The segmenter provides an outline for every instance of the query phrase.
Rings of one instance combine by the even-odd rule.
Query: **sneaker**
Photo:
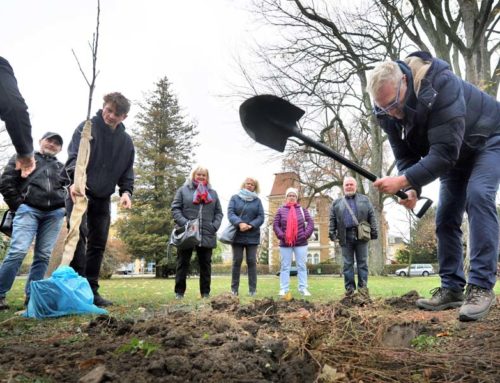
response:
[[[232,289],[231,294],[234,296],[238,296],[239,295],[238,292],[239,291],[233,290]]]
[[[108,300],[104,298],[98,294],[94,294],[94,299],[93,301],[95,306],[102,307],[112,306],[113,304],[113,302]]]
[[[459,311],[459,321],[474,321],[482,318],[486,316],[491,308],[495,303],[495,295],[493,290],[485,289],[475,285],[468,285],[465,294],[465,300]]]
[[[0,298],[0,310],[7,310],[9,309],[9,305],[6,302],[5,296],[4,298]]]
[[[175,299],[178,300],[182,300],[184,297],[184,295],[179,293],[176,293],[175,295]]]
[[[248,295],[251,297],[252,297],[256,296],[256,292],[254,291],[250,291]]]
[[[432,297],[429,299],[420,298],[416,302],[417,307],[421,309],[433,311],[437,311],[460,307],[462,305],[464,298],[462,291],[458,291],[452,290],[448,288],[439,287],[431,290]]]
[[[201,297],[202,299],[206,299],[210,298],[210,294],[208,293],[203,293],[202,295],[201,293]]]
[[[307,288],[304,289],[299,291],[301,295],[306,296],[311,296],[311,294],[308,290]]]
[[[283,289],[280,290],[278,295],[281,296],[285,296],[287,292],[288,291],[286,291]]]

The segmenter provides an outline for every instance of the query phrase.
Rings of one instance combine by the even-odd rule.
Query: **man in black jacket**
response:
[[[373,183],[381,192],[393,194],[402,189],[407,191],[409,198],[399,202],[407,208],[413,208],[422,187],[436,179],[440,178],[440,193],[436,220],[441,286],[433,290],[431,299],[418,299],[417,306],[422,309],[439,310],[460,307],[459,320],[472,321],[485,317],[495,302],[493,289],[496,282],[495,274],[498,257],[499,227],[495,201],[500,179],[500,103],[490,96],[452,73],[447,63],[424,52],[416,52],[402,61],[381,63],[375,68],[369,81],[368,88],[375,103],[375,112],[382,128],[386,133],[395,156],[400,175],[396,177],[384,177]],[[466,282],[463,267],[463,254],[461,225],[464,213],[468,215],[470,234],[470,271]],[[467,283],[465,298],[462,291]]]
[[[94,304],[98,306],[110,306],[112,302],[102,297],[98,292],[99,287],[98,280],[109,231],[110,221],[110,198],[118,184],[120,197],[120,205],[125,208],[131,208],[131,197],[133,192],[134,180],[133,166],[135,151],[131,138],[125,131],[124,121],[130,108],[130,102],[121,94],[116,92],[105,95],[103,109],[98,111],[92,119],[92,139],[90,143],[90,156],[86,171],[87,176],[86,193],[88,200],[88,206],[80,228],[80,239],[70,266],[82,276],[86,277],[94,293]],[[81,134],[84,125],[83,121],[75,131],[68,147],[68,159],[65,165],[65,171],[70,184],[67,202],[68,216],[70,216],[76,196],[83,196],[74,189],[74,175]]]
[[[358,238],[357,231],[359,223],[364,221],[370,223],[370,239],[374,240],[378,238],[377,222],[374,211],[373,206],[367,196],[357,192],[357,181],[352,177],[345,177],[343,184],[344,197],[339,198],[333,202],[330,210],[329,223],[329,238],[333,241],[338,240],[342,250],[344,283],[346,292],[346,296],[351,296],[356,290],[354,262],[356,261],[358,278],[358,291],[362,297],[369,298],[368,287],[368,240],[363,240]]]
[[[61,177],[62,164],[55,157],[62,149],[63,140],[59,134],[51,132],[46,132],[40,141],[40,150],[34,154],[37,163],[36,170],[25,179],[21,178],[21,171],[16,169],[17,155],[13,156],[5,168],[0,180],[0,191],[11,210],[16,212],[13,223],[13,229],[9,251],[0,268],[0,310],[8,309],[5,299],[6,294],[11,288],[17,273],[36,235],[34,256],[25,289],[27,303],[30,293],[30,282],[39,280],[43,278],[47,269],[50,257],[61,227],[65,213],[65,198],[64,183]]]
[[[33,144],[31,134],[31,125],[28,112],[28,108],[24,100],[19,91],[16,79],[12,68],[6,59],[0,57],[0,117],[5,123],[7,131],[16,150],[17,154],[15,165],[15,169],[21,170],[21,177],[26,178],[35,168],[35,162],[33,154]]]

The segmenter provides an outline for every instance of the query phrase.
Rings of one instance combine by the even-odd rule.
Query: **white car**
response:
[[[430,275],[435,274],[433,267],[431,264],[412,264],[410,267],[410,276],[428,276]],[[401,276],[406,276],[408,273],[408,267],[407,267],[396,270],[395,274]]]

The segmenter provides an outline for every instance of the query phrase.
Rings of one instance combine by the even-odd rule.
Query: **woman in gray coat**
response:
[[[200,271],[200,293],[202,298],[208,298],[210,294],[211,274],[211,259],[213,248],[217,247],[217,240],[216,233],[221,224],[223,214],[220,202],[216,191],[212,189],[209,183],[209,174],[208,169],[202,167],[198,167],[192,171],[191,178],[182,187],[178,189],[174,198],[171,209],[175,223],[179,226],[184,226],[188,221],[201,216],[201,244],[196,249]],[[194,248],[178,250],[175,287],[176,299],[183,299],[186,288],[186,279],[189,268],[191,258]]]

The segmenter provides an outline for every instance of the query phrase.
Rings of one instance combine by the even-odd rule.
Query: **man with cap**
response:
[[[11,289],[16,275],[35,237],[36,237],[33,262],[31,266],[25,289],[26,296],[25,305],[29,300],[30,292],[29,288],[30,282],[43,279],[48,266],[50,257],[60,231],[65,213],[65,198],[64,181],[61,176],[63,164],[57,160],[56,155],[61,151],[63,143],[62,137],[58,134],[53,132],[46,132],[39,142],[40,148],[35,153],[36,169],[25,179],[21,177],[21,170],[16,170],[16,154],[11,158],[4,170],[0,180],[0,191],[10,210],[15,211],[12,235],[9,251],[0,267],[0,310],[9,309],[5,297],[7,292]]]
[[[12,68],[6,59],[0,57],[0,117],[5,123],[6,129],[17,152],[16,160],[15,164],[17,169],[21,170],[21,176],[25,179],[35,168],[35,162],[33,154],[33,145],[31,133],[31,125],[28,112],[28,108],[18,88],[17,82]]]

